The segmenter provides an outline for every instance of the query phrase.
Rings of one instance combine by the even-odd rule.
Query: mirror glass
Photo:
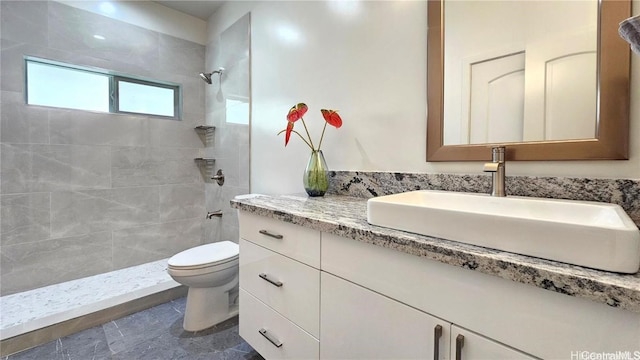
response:
[[[619,23],[631,15],[631,0],[532,0],[512,1],[458,0],[436,0],[428,2],[427,161],[474,161],[490,159],[490,146],[507,145],[507,160],[628,159],[628,148],[630,51],[628,45],[617,33]]]
[[[597,34],[598,4],[596,0],[576,1],[445,1],[444,6],[444,78],[444,145],[596,138],[597,118]]]

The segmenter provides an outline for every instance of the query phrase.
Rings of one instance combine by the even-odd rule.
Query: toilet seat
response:
[[[178,270],[194,270],[213,267],[222,269],[237,265],[239,256],[239,249],[238,245],[230,241],[220,242],[202,245],[185,250],[171,257],[168,261],[168,268]]]

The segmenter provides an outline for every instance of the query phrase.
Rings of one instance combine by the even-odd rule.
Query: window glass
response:
[[[109,112],[109,76],[55,65],[27,61],[27,104],[97,111]]]
[[[119,113],[135,113],[160,116],[179,119],[181,110],[180,105],[181,88],[178,84],[151,80],[117,74],[110,71],[81,67],[49,60],[28,57],[26,61],[26,74],[27,100],[28,104],[104,112]]]
[[[119,111],[126,112],[149,114],[173,117],[175,116],[174,107],[175,89],[146,84],[137,83],[120,80],[116,83],[118,84]]]
[[[241,100],[226,98],[226,122],[229,123],[244,124],[249,125],[249,115],[250,113],[248,100],[244,99],[239,99]]]

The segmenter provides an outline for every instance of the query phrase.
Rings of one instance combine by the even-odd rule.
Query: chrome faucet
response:
[[[506,196],[505,187],[505,147],[501,146],[497,147],[492,147],[492,162],[484,164],[484,172],[492,172],[492,185],[491,196],[503,197]]]

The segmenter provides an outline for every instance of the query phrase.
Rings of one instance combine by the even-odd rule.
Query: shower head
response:
[[[212,84],[212,80],[211,76],[214,74],[218,74],[221,78],[223,70],[225,69],[221,67],[219,69],[208,73],[200,73],[199,75],[206,83],[211,84]]]
[[[212,84],[212,82],[211,77],[212,73],[200,73],[199,75],[206,83],[211,84]]]

